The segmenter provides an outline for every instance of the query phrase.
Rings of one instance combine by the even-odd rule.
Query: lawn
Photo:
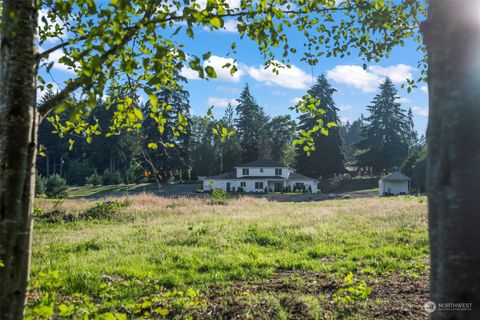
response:
[[[115,206],[111,212],[100,205],[100,219],[88,220],[83,214],[96,203],[90,200],[73,199],[57,202],[37,200],[37,214],[44,214],[35,220],[31,284],[27,313],[31,318],[51,317],[52,312],[59,316],[74,318],[122,319],[129,318],[288,319],[356,319],[375,318],[390,319],[427,317],[422,304],[428,300],[428,246],[426,202],[424,197],[371,198],[312,202],[277,202],[259,198],[243,197],[232,199],[225,205],[212,205],[205,199],[180,198],[176,199],[158,197],[150,194],[139,194],[130,197],[124,206]]]

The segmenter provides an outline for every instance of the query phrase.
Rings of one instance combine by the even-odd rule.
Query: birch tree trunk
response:
[[[437,304],[437,310],[432,313],[432,319],[480,319],[480,73],[480,1],[438,1],[430,1],[428,17],[422,26],[428,54],[428,82],[430,110],[428,132],[428,163],[427,182],[429,210],[429,222],[431,257],[431,285],[430,290],[431,300]],[[471,311],[447,311],[448,307],[442,303],[471,303]]]
[[[32,210],[34,193],[36,140],[39,117],[35,107],[36,99],[36,66],[35,35],[38,22],[37,0],[23,0],[19,1],[3,1],[1,38],[0,43],[0,259],[3,265],[0,269],[0,319],[22,319],[29,271],[32,227]]]

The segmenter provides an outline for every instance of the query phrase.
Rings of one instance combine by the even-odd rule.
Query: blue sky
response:
[[[376,93],[378,84],[388,75],[399,89],[400,102],[404,108],[412,108],[416,127],[420,134],[425,133],[428,114],[428,96],[425,84],[409,93],[400,87],[406,78],[418,78],[420,74],[416,67],[422,54],[416,51],[417,44],[407,40],[405,47],[396,47],[390,57],[379,62],[369,64],[365,71],[362,67],[363,61],[353,54],[342,59],[336,58],[321,58],[319,64],[313,68],[300,60],[301,54],[290,56],[291,68],[281,70],[279,75],[275,75],[269,70],[264,70],[262,57],[254,43],[248,39],[240,40],[233,21],[228,21],[224,30],[212,31],[197,27],[195,39],[190,39],[180,33],[176,41],[185,44],[185,52],[199,54],[211,51],[212,55],[208,64],[216,69],[218,78],[209,80],[198,79],[193,71],[185,67],[181,73],[189,79],[186,88],[190,93],[190,104],[194,115],[204,115],[209,106],[214,105],[214,116],[221,117],[228,102],[234,103],[246,83],[248,83],[251,91],[260,106],[264,108],[269,115],[293,114],[287,107],[294,105],[296,100],[303,95],[313,83],[314,78],[324,73],[337,91],[334,97],[336,103],[340,110],[339,115],[343,121],[351,121],[357,119],[361,114],[368,115],[366,108]],[[74,74],[65,67],[57,62],[52,69],[53,80],[61,87],[63,81]],[[236,59],[239,71],[232,77],[228,70],[220,68],[227,62],[231,62],[232,58]],[[237,55],[227,56],[230,50],[230,43],[237,42]],[[63,55],[59,52],[50,56],[48,60],[55,61]],[[301,44],[302,39],[292,39],[292,41]],[[53,43],[47,43],[40,50],[47,48]],[[41,76],[45,75],[41,70]]]

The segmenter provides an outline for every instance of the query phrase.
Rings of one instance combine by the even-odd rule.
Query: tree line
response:
[[[183,89],[165,89],[154,93],[159,105],[168,106],[162,120],[166,128],[178,128],[181,120],[186,122],[181,130],[159,130],[157,120],[151,115],[145,118],[140,128],[108,136],[99,135],[90,140],[73,133],[59,136],[54,117],[42,124],[39,130],[40,142],[43,151],[37,160],[37,171],[42,178],[55,174],[63,176],[70,185],[98,185],[145,182],[188,181],[197,180],[198,176],[209,176],[230,171],[237,165],[259,159],[271,159],[292,167],[306,176],[317,178],[328,178],[338,174],[355,171],[375,175],[399,169],[408,157],[410,161],[401,170],[410,175],[424,149],[424,139],[419,137],[414,128],[412,111],[401,108],[394,85],[388,77],[379,87],[379,91],[367,108],[369,115],[351,122],[341,123],[334,99],[335,89],[322,74],[306,93],[319,101],[323,114],[314,116],[306,112],[294,120],[290,115],[269,116],[257,102],[246,83],[235,105],[229,104],[221,118],[194,116],[190,114],[189,93]],[[314,143],[309,156],[302,145],[294,144],[300,130],[313,127],[318,121],[331,122],[339,125],[329,129],[327,135],[319,130],[312,135]],[[98,124],[100,130],[105,130],[112,126],[111,119],[117,108],[105,108],[106,101],[98,100],[97,105],[89,116]],[[137,96],[134,102],[145,115],[152,108],[150,100],[143,103]],[[108,93],[111,99],[118,96],[122,99],[125,94],[111,89]],[[223,137],[216,130],[224,130],[230,133]],[[177,75],[180,81],[186,80]]]

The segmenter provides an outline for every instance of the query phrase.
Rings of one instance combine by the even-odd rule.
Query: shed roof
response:
[[[411,179],[407,176],[397,171],[398,172],[393,172],[381,178],[380,180],[387,181],[406,181]]]

